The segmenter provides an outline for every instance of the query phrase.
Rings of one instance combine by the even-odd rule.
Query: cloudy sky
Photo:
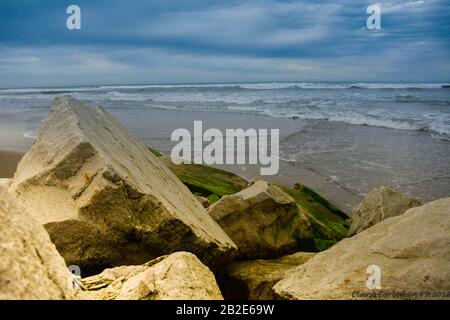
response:
[[[347,0],[322,1],[312,0],[283,1],[269,0],[150,0],[146,1],[86,0],[0,0],[0,87],[52,86],[59,85],[227,82],[262,81],[434,81],[445,82],[450,80],[450,6],[447,0],[389,0],[385,1]],[[376,3],[381,5],[382,30],[373,31],[366,29],[367,7]],[[71,3],[81,7],[81,30],[67,30],[66,25],[66,9]]]

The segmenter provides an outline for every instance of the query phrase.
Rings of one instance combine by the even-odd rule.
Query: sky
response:
[[[145,1],[87,0],[0,0],[0,87],[60,86],[108,84],[190,83],[310,81],[362,81],[449,82],[450,76],[450,4],[447,0],[388,0],[384,1],[348,0],[321,1],[313,0],[284,1],[268,0],[149,0]],[[370,30],[366,28],[367,6],[377,3],[381,9],[381,30]],[[81,8],[81,30],[68,30],[66,26],[67,7],[74,4]]]

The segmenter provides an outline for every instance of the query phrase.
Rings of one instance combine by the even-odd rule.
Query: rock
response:
[[[217,224],[207,215],[205,210],[188,188],[145,146],[113,117],[100,107],[90,108],[68,96],[56,98],[47,119],[30,151],[21,159],[10,189],[24,202],[36,219],[47,227],[51,237],[66,260],[82,266],[83,274],[98,272],[106,267],[136,263],[136,250],[141,250],[141,263],[162,255],[182,250],[193,252],[205,263],[213,267],[231,258],[236,246]],[[60,244],[82,243],[93,252],[102,252],[102,259],[97,259],[93,265],[85,264],[86,258],[81,250],[70,253]]]
[[[248,183],[247,187],[249,187],[256,183],[256,182],[261,181],[264,179],[260,176],[254,176],[253,178],[248,181]]]
[[[405,196],[386,187],[381,187],[373,190],[365,197],[361,203],[354,208],[352,216],[352,222],[348,235],[351,236],[360,232],[374,225],[387,218],[400,215],[410,208],[416,207],[422,205],[419,201]]]
[[[222,296],[213,274],[208,268],[201,263],[195,255],[185,252],[179,252],[158,258],[140,266],[123,266],[105,270],[101,274],[94,276],[82,279],[82,286],[85,290],[81,296],[84,299],[107,300],[115,299],[118,300],[223,300]]]
[[[71,299],[76,296],[69,285],[73,279],[65,265],[64,261],[51,242],[47,233],[41,225],[27,213],[23,207],[4,188],[0,186],[0,300],[11,299],[17,300],[28,299]]]
[[[241,258],[273,258],[301,250],[311,248],[314,244],[309,222],[307,218],[292,198],[273,184],[265,181],[258,181],[251,186],[235,194],[225,196],[208,208],[208,213],[225,231],[236,244]]]
[[[46,224],[45,227],[57,249],[64,258],[67,265],[77,265],[82,271],[82,276],[96,274],[107,268],[120,265],[125,261],[129,264],[141,264],[154,258],[154,256],[139,242],[134,242],[117,235],[107,228],[101,227],[88,221],[74,220],[66,220],[61,222],[51,222]]]
[[[226,271],[218,277],[221,289],[225,299],[238,300],[273,300],[273,296],[272,287],[285,276],[288,271],[306,262],[313,257],[315,253],[301,252],[297,253],[272,260],[262,260],[262,259],[238,262],[234,262],[227,266]]]
[[[167,167],[190,189],[192,193],[200,195],[207,198],[212,202],[210,198],[215,197],[219,198],[225,195],[233,194],[240,191],[246,187],[248,182],[245,179],[230,172],[206,165],[198,164],[181,164],[177,165],[172,162],[170,157],[161,155],[160,158]]]
[[[450,198],[445,198],[428,203],[422,206],[410,209],[402,215],[389,218],[364,231],[350,238],[344,239],[326,251],[316,254],[312,259],[291,271],[273,287],[276,297],[284,299],[352,299],[352,292],[359,291],[375,293],[377,290],[368,290],[366,284],[367,270],[369,266],[374,265],[379,266],[381,273],[381,288],[385,293],[390,290],[416,292],[427,290],[450,290]]]
[[[328,248],[347,236],[349,225],[347,221],[347,216],[339,209],[313,190],[301,184],[297,183],[292,189],[282,185],[277,185],[280,189],[292,197],[305,214],[310,222],[314,239],[314,251],[321,251]]]
[[[2,187],[8,189],[12,182],[12,179],[6,178],[0,178],[0,187]]]
[[[208,199],[204,197],[196,195],[197,200],[201,203],[204,208],[210,207],[209,206],[210,204]]]

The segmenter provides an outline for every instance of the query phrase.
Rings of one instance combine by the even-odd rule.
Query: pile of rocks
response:
[[[242,180],[227,176],[227,186],[235,180],[239,183],[234,194],[220,194],[221,198],[213,203],[192,193],[166,164],[154,154],[113,117],[100,107],[90,108],[69,97],[57,97],[33,146],[20,162],[14,179],[0,182],[0,299],[220,299],[224,298],[257,299],[351,298],[354,291],[366,289],[366,268],[374,264],[382,270],[382,288],[404,290],[448,290],[450,286],[450,199],[443,199],[424,205],[385,188],[375,190],[354,210],[349,235],[354,237],[344,239],[349,227],[345,217],[320,196],[305,188],[292,189],[262,180],[256,181],[242,190]],[[68,265],[81,270],[81,280],[68,271]],[[324,243],[331,248],[318,253],[312,253],[323,249]],[[190,167],[183,167],[184,176]]]

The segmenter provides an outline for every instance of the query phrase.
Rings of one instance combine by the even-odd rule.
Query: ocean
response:
[[[337,82],[294,82],[290,83],[255,83],[93,86],[9,89],[0,89],[0,150],[12,150],[25,151],[29,148],[55,96],[68,94],[91,105],[99,104],[118,117],[132,131],[147,144],[166,152],[170,151],[170,131],[179,127],[192,128],[193,120],[203,120],[206,127],[227,128],[280,128],[282,137],[280,155],[293,167],[307,168],[328,181],[338,184],[361,197],[377,185],[387,185],[425,201],[450,195],[450,89],[446,83],[359,83]]]

